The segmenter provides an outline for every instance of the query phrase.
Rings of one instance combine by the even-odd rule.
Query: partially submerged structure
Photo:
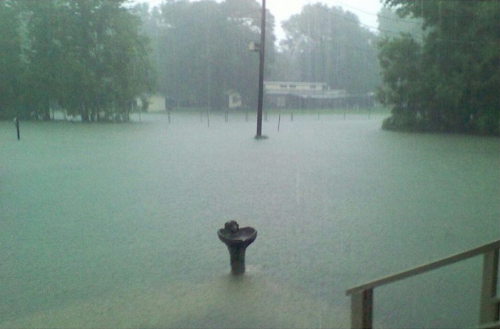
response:
[[[329,108],[374,107],[374,93],[358,94],[351,94],[343,89],[331,89],[326,83],[318,82],[296,82],[274,81],[264,81],[265,91],[265,96],[267,104],[272,107],[281,108]]]

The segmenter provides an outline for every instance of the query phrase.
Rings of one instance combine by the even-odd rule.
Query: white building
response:
[[[279,108],[288,107],[298,107],[302,108],[307,107],[321,107],[338,105],[349,96],[346,90],[336,89],[330,89],[328,84],[320,82],[300,82],[278,81],[264,81],[264,88],[267,102],[271,105]]]
[[[231,109],[240,108],[242,105],[242,98],[240,94],[238,92],[234,91],[230,91],[227,93],[228,97],[228,107]]]

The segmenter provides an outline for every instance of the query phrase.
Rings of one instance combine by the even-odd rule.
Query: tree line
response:
[[[374,91],[379,82],[379,69],[377,61],[377,36],[361,24],[357,16],[339,7],[332,7],[322,4],[314,4],[304,6],[301,13],[294,15],[284,22],[283,26],[286,36],[281,43],[281,50],[279,54],[279,67],[276,71],[276,76],[279,80],[298,81],[310,81],[327,83],[332,89],[343,89],[352,94],[359,94]]]
[[[166,97],[167,106],[225,108],[230,93],[238,93],[246,107],[256,107],[258,80],[258,54],[247,49],[250,42],[259,42],[261,10],[260,2],[255,0],[196,1],[180,0],[168,0],[153,8],[143,4],[132,6],[125,0],[2,0],[0,4],[0,49],[2,53],[0,60],[0,119],[13,117],[51,119],[51,109],[60,109],[69,115],[80,116],[83,121],[116,120],[127,120],[136,103],[137,98],[143,96],[143,104],[147,105],[146,94],[157,93]],[[275,23],[273,15],[267,11],[266,61],[265,74],[267,80],[277,80],[323,82],[336,89],[344,89],[352,93],[365,93],[374,89],[378,82],[378,66],[376,58],[376,35],[363,27],[355,15],[336,7],[317,4],[305,6],[302,11],[283,24],[286,38],[277,45],[274,31]]]
[[[387,35],[381,40],[379,56],[383,83],[379,91],[380,100],[392,108],[392,116],[384,122],[384,128],[392,129],[459,132],[500,135],[500,1],[421,1],[385,0],[385,5],[395,7],[400,19],[421,22],[421,29],[411,28],[399,35]],[[391,22],[387,22],[385,29],[391,29]]]
[[[233,92],[239,93],[246,107],[256,106],[258,55],[248,50],[248,44],[260,40],[260,3],[255,0],[196,1],[168,0],[153,9],[145,5],[127,6],[127,0],[2,0],[0,8],[0,118],[28,118],[51,119],[51,109],[61,109],[69,115],[79,115],[83,121],[128,120],[139,96],[147,106],[146,95],[152,93],[164,94],[169,104],[178,106],[221,108],[227,106],[227,95]],[[500,39],[500,3],[496,1],[424,1],[384,0],[386,6],[379,14],[379,34],[374,34],[360,22],[355,15],[340,8],[321,4],[305,5],[301,11],[283,23],[285,38],[277,45],[274,33],[275,22],[272,14],[267,11],[266,80],[325,82],[335,89],[343,89],[352,94],[362,94],[378,88],[379,100],[392,109],[392,115],[384,123],[384,128],[500,134],[500,54],[498,50]]]
[[[258,66],[258,55],[249,51],[248,46],[251,41],[258,41],[260,33],[260,5],[254,0],[227,0],[223,2],[207,1],[168,1],[153,9],[143,4],[134,9],[142,19],[144,32],[151,38],[153,49],[151,59],[156,69],[158,92],[166,96],[167,100],[181,106],[221,108],[227,105],[228,92],[239,92],[245,104],[254,105],[257,92]],[[274,46],[274,37],[273,33],[274,17],[267,11],[267,70],[273,62]]]
[[[150,8],[146,5],[135,6],[134,10],[142,19],[144,32],[152,41],[151,59],[156,69],[158,91],[176,105],[185,106],[219,108],[227,106],[227,93],[239,92],[246,107],[255,107],[257,102],[258,72],[258,54],[247,49],[250,42],[259,42],[261,6],[259,1],[253,0],[198,1],[170,0],[155,8]],[[376,45],[376,35],[361,25],[356,16],[338,7],[316,4],[304,6],[301,12],[282,24],[287,36],[277,45],[275,34],[275,21],[271,12],[267,11],[265,79],[327,83],[334,89],[344,89],[354,94],[374,91],[379,81]]]
[[[45,0],[41,1],[3,0],[0,5],[0,77],[0,118],[11,118],[15,116],[28,119],[35,118],[47,120],[51,118],[51,109],[61,108],[69,115],[79,115],[83,121],[116,120],[127,120],[138,96],[153,91],[153,69],[149,63],[147,39],[139,33],[140,19],[124,6],[125,0]]]

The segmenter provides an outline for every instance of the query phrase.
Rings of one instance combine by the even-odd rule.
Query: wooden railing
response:
[[[498,272],[499,258],[500,240],[498,240],[479,247],[457,254],[405,271],[378,279],[352,288],[346,291],[346,295],[351,297],[351,328],[373,328],[373,292],[375,288],[390,283],[420,274],[448,265],[462,261],[479,255],[483,255],[483,265],[482,284],[480,305],[479,328],[489,329],[500,328],[499,314],[500,303],[500,299],[497,295]]]

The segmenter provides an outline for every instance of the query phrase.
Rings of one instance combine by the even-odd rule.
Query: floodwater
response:
[[[169,124],[166,115],[142,115],[141,122],[127,124],[21,123],[21,141],[17,142],[12,122],[0,122],[0,327],[249,327],[324,328],[349,326],[350,307],[344,290],[367,281],[409,268],[498,239],[500,235],[500,140],[496,138],[453,135],[395,133],[380,130],[382,116],[309,114],[282,115],[278,132],[276,114],[270,115],[262,130],[270,138],[256,141],[254,117],[230,114],[226,123],[223,113],[212,114],[208,125],[206,115],[173,113]],[[477,258],[375,290],[375,325],[387,327],[470,327],[477,324],[481,259]],[[236,279],[229,275],[229,257],[225,246],[218,240],[216,231],[232,218],[259,231],[256,241],[247,249],[247,274]]]

